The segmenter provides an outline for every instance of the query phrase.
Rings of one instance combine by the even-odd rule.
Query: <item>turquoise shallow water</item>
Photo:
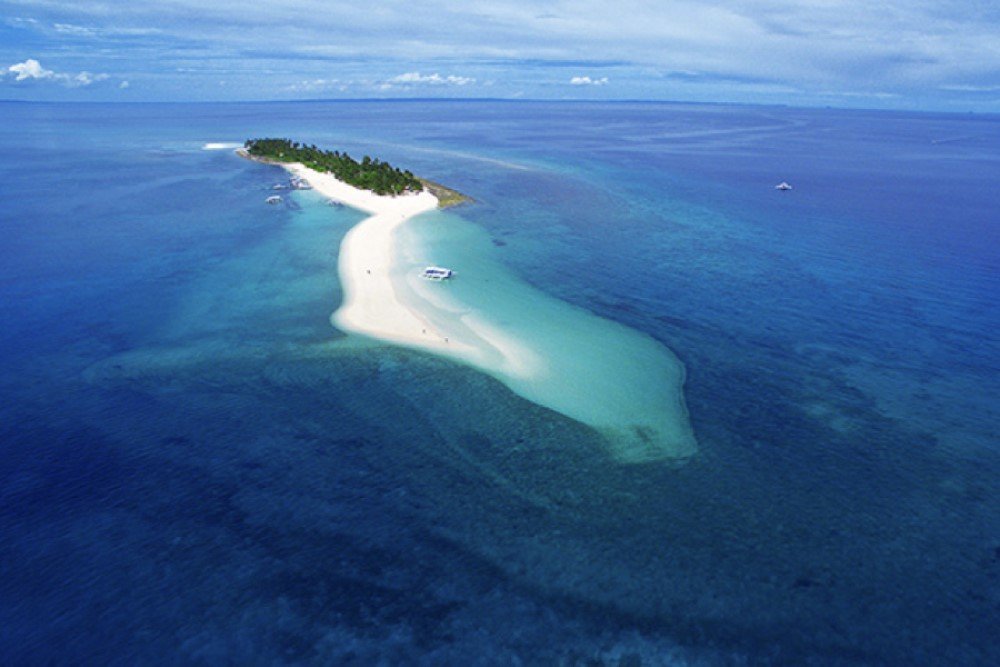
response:
[[[997,408],[1000,355],[996,339],[998,127],[996,118],[672,105],[412,102],[332,104],[108,106],[2,105],[0,180],[9,194],[0,217],[0,568],[0,652],[14,664],[220,663],[467,664],[995,664],[998,578]],[[475,196],[448,228],[427,217],[413,233],[461,271],[454,295],[517,312],[521,285],[621,325],[675,352],[687,369],[685,396],[699,449],[684,465],[656,462],[621,465],[595,430],[522,398],[485,373],[427,355],[341,336],[328,322],[340,299],[336,245],[360,214],[299,195],[283,208],[262,203],[282,172],[200,149],[203,143],[275,133],[383,156]],[[796,185],[789,197],[771,189],[781,179]]]
[[[402,261],[400,267],[412,295],[434,304],[443,318],[487,326],[524,350],[524,359],[510,369],[490,372],[518,394],[594,428],[606,438],[613,456],[623,463],[685,458],[696,452],[696,442],[689,423],[683,396],[684,367],[668,349],[648,336],[554,299],[519,279],[501,264],[488,233],[453,214],[436,213],[418,217],[399,231],[397,242]],[[456,277],[446,283],[425,283],[417,277],[422,267],[441,263],[456,271]],[[614,271],[617,267],[594,264],[593,271]]]

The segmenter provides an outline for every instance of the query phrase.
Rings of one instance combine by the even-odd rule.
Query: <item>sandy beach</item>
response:
[[[512,283],[500,299],[511,295],[522,300],[515,313],[509,310],[495,313],[454,300],[444,285],[422,281],[409,248],[400,242],[400,230],[412,218],[438,209],[439,200],[429,191],[393,196],[377,195],[296,163],[280,165],[295,176],[307,180],[318,194],[370,214],[346,233],[339,250],[339,275],[344,301],[330,319],[342,331],[451,358],[494,376],[519,395],[590,426],[607,436],[614,457],[626,463],[690,456],[697,449],[683,402],[683,365],[660,345],[622,327]],[[530,303],[543,310],[525,310],[523,303]]]
[[[332,317],[332,322],[341,330],[454,358],[491,372],[504,372],[525,378],[541,366],[526,347],[476,318],[464,317],[446,321],[427,316],[434,304],[406,300],[400,282],[406,279],[396,272],[397,259],[394,236],[399,228],[415,216],[438,209],[438,199],[428,191],[397,196],[381,196],[345,183],[328,174],[318,172],[298,163],[283,165],[294,176],[306,179],[319,194],[372,215],[350,229],[342,242],[338,260],[340,280],[344,291],[344,302]]]

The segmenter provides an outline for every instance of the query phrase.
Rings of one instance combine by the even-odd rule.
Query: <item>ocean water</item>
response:
[[[684,367],[671,351],[651,337],[553,298],[520,280],[495,257],[495,247],[487,231],[456,216],[436,211],[418,217],[397,232],[397,289],[404,298],[420,304],[431,323],[438,319],[451,331],[463,333],[471,326],[492,341],[515,349],[512,355],[493,354],[500,359],[472,365],[493,375],[519,395],[594,428],[601,435],[606,449],[618,463],[640,463],[671,460],[679,462],[698,451],[683,398]],[[446,282],[432,282],[421,279],[421,268],[441,263],[455,271],[455,276]]]
[[[1000,219],[1000,117],[657,104],[394,102],[188,105],[0,105],[0,391],[0,653],[6,664],[917,664],[984,665],[1000,663],[1000,455],[998,451]],[[673,351],[686,370],[685,399],[699,451],[685,462],[621,463],[594,430],[518,396],[487,374],[429,355],[343,336],[328,321],[341,299],[336,270],[338,242],[363,215],[300,192],[281,207],[262,203],[282,173],[203,145],[276,134],[387,159],[474,196],[476,203],[446,213],[450,227],[418,219],[409,233],[438,256],[489,268],[492,276],[609,320]],[[472,279],[450,286],[471,300],[487,289]],[[518,296],[501,288],[495,298],[500,311]]]

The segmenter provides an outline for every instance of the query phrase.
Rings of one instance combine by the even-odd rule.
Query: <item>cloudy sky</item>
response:
[[[472,97],[558,99],[635,99],[734,102],[953,110],[1000,111],[1000,0],[453,0],[379,0],[375,2],[315,0],[0,0],[0,99],[137,101],[317,99],[391,97]]]

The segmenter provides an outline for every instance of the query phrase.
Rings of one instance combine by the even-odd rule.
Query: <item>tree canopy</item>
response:
[[[287,139],[266,138],[246,140],[244,147],[249,156],[281,162],[298,162],[313,170],[330,173],[345,183],[383,195],[397,195],[409,191],[418,192],[423,190],[423,184],[409,171],[403,171],[377,159],[366,155],[359,162],[346,153],[318,149],[315,145],[306,146]]]

